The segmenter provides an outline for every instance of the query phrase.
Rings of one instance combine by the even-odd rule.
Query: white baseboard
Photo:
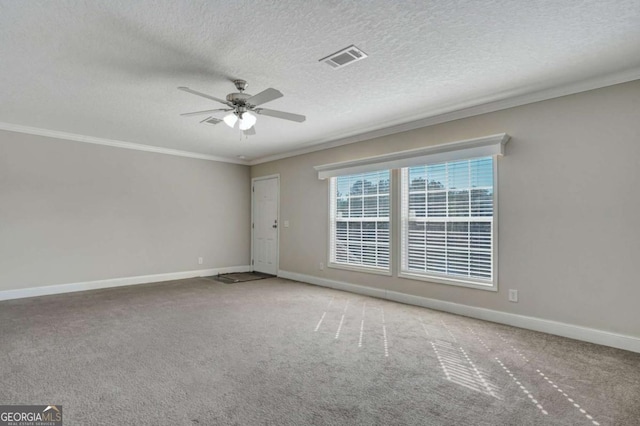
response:
[[[17,289],[0,291],[0,301],[65,293],[116,287],[167,281],[197,277],[210,276],[223,273],[243,272],[252,270],[252,266],[247,265],[209,269],[196,270],[179,272],[158,274],[130,277],[117,278],[101,280],[44,286],[21,289]]]
[[[283,278],[365,295],[438,310],[489,321],[513,326],[612,347],[640,353],[640,338],[636,337],[539,318],[509,313],[407,294],[388,290],[369,287],[302,274],[280,270],[277,275]]]

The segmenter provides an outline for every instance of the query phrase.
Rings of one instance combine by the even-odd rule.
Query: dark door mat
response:
[[[241,273],[234,273],[220,274],[215,276],[205,277],[206,278],[211,279],[227,284],[234,284],[234,283],[258,280],[275,277],[276,276],[268,274],[257,272],[243,272]]]

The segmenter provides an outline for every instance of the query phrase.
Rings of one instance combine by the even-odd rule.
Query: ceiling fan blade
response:
[[[246,98],[246,103],[251,105],[256,106],[272,101],[283,96],[281,92],[273,88],[269,88],[265,90],[247,99]]]
[[[297,122],[304,122],[307,118],[303,115],[296,114],[280,111],[267,109],[259,108],[254,110],[258,114],[270,116]]]
[[[182,116],[193,116],[198,115],[207,114],[219,111],[231,111],[231,109],[211,109],[213,110],[208,110],[193,112],[179,114]]]
[[[191,89],[187,87],[178,87],[178,89],[192,94],[206,98],[212,100],[225,104],[226,105],[230,105],[228,104],[230,103],[225,100],[214,97],[197,91]]]
[[[255,126],[252,126],[252,127],[248,129],[243,131],[244,135],[248,135],[247,136],[251,135],[255,135],[256,133]]]

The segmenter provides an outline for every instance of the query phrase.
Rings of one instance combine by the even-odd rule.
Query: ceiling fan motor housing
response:
[[[243,93],[231,93],[226,96],[226,100],[232,103],[237,106],[244,105],[245,105],[247,99],[251,97],[251,95]]]

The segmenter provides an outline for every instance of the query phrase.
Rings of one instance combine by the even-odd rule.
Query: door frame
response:
[[[276,275],[279,275],[279,256],[280,234],[281,223],[280,216],[280,174],[269,175],[251,178],[251,222],[250,226],[251,234],[251,262],[250,264],[252,273],[254,270],[254,221],[255,199],[255,181],[275,179],[277,183],[276,204],[277,213],[276,213],[278,226],[276,239],[277,238],[275,262],[276,266]]]

